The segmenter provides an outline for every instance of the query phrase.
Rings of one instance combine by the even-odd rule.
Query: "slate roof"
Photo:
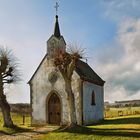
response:
[[[56,15],[56,19],[54,31],[54,36],[58,38],[61,36],[60,31],[58,19],[58,15]]]
[[[79,60],[76,65],[76,71],[82,80],[91,82],[98,85],[103,86],[105,82],[105,81],[100,78],[93,70],[88,64],[80,60]]]

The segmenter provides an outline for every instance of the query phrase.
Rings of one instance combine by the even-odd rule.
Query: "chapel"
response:
[[[60,31],[59,23],[58,19],[58,15],[56,15],[55,20],[54,31],[50,38],[48,39],[47,44],[47,52],[29,81],[30,88],[31,106],[32,110],[31,117],[31,121],[32,125],[66,125],[70,123],[70,118],[69,107],[67,98],[67,94],[64,87],[65,85],[64,80],[60,72],[54,65],[54,59],[58,49],[66,53],[66,44],[65,40]],[[100,78],[95,72],[85,61],[79,60],[76,65],[76,68],[72,76],[72,88],[74,95],[76,111],[76,121],[78,125],[88,125],[103,119],[104,117],[104,85],[105,81]]]

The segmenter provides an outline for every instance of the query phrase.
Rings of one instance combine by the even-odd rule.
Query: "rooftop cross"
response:
[[[57,4],[53,7],[56,9],[56,14],[57,16],[59,6],[58,2],[55,3]]]

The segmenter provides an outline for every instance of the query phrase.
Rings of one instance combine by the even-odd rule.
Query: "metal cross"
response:
[[[57,16],[59,6],[58,2],[55,3],[57,4],[53,7],[56,9],[56,14]]]

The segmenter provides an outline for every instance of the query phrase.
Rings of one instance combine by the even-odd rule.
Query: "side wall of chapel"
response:
[[[103,86],[96,85],[92,83],[88,82],[83,82],[83,124],[86,125],[91,124],[98,121],[103,119],[104,117],[104,113],[103,115],[104,109],[104,91]],[[94,91],[95,104],[92,104],[93,97],[92,96],[92,95]]]

